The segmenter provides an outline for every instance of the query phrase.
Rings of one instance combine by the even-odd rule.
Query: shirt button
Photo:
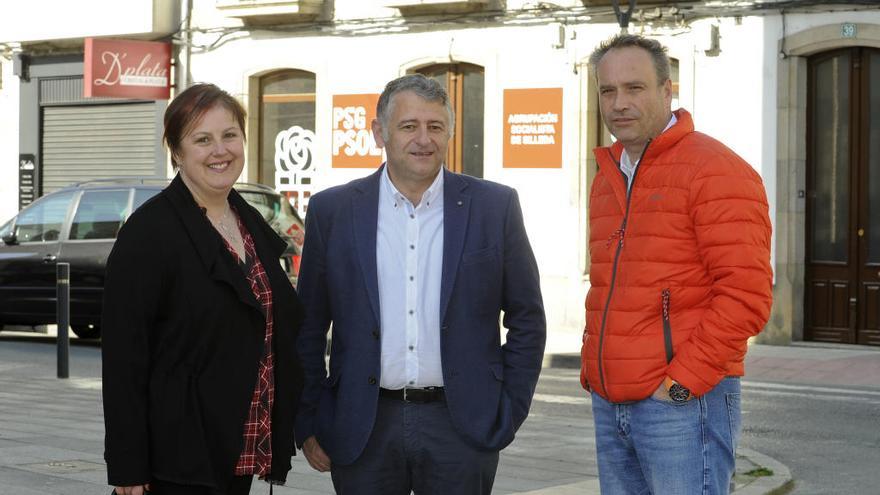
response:
[[[414,280],[414,276],[409,276],[409,280],[412,281]]]
[[[372,376],[370,376],[368,380],[368,383],[371,385],[375,385],[377,382],[376,378]]]
[[[414,346],[412,345],[411,345],[407,348],[411,351],[415,350],[414,349]]]
[[[414,385],[414,380],[413,382],[412,380],[407,383],[410,385]]]
[[[414,314],[414,311],[413,310],[409,310],[408,312],[410,315]]]
[[[376,339],[378,340],[380,336],[380,333],[378,329],[376,329],[372,331],[372,336]]]
[[[411,219],[414,219],[415,217],[415,215],[413,214],[411,214],[409,215]]]
[[[413,244],[412,244],[408,247],[412,250],[416,249],[415,248],[415,245]]]

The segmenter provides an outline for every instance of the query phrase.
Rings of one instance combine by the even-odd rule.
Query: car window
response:
[[[15,232],[18,242],[40,242],[57,241],[61,234],[63,224],[75,192],[69,191],[46,196],[20,212],[15,223]]]
[[[149,199],[159,193],[161,189],[143,189],[137,188],[135,190],[134,203],[133,201],[132,211],[136,210],[144,203]]]
[[[293,208],[287,199],[278,194],[249,191],[244,191],[240,193],[246,201],[247,201],[259,211],[270,225],[278,231],[294,238],[297,244],[302,245],[302,235],[303,223],[298,214]]]
[[[270,195],[261,192],[245,191],[240,191],[241,196],[252,206],[257,209],[267,222],[271,223],[277,214],[277,209],[272,203],[278,201],[273,201]]]
[[[293,207],[287,198],[279,197],[279,202],[280,212],[278,218],[278,223],[281,230],[292,237],[293,237],[297,245],[302,246],[304,230],[304,224],[298,213]]]
[[[128,204],[129,189],[119,190],[84,191],[72,223],[69,239],[73,240],[96,239],[114,239],[125,217]]]

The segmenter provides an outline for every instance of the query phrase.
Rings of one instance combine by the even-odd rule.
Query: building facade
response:
[[[611,0],[559,0],[553,3],[518,0],[304,0],[292,1],[234,0],[136,1],[173,21],[173,28],[154,16],[152,31],[103,32],[93,27],[55,39],[76,47],[87,36],[172,40],[177,48],[176,79],[180,86],[197,81],[214,82],[239,97],[249,111],[246,181],[265,183],[284,193],[306,215],[310,194],[372,172],[383,160],[369,132],[377,98],[387,80],[418,71],[446,85],[458,118],[446,165],[454,170],[510,185],[518,190],[529,236],[539,263],[550,332],[549,351],[577,351],[583,328],[583,298],[589,287],[587,197],[596,166],[591,149],[610,140],[600,121],[595,85],[586,60],[598,43],[621,30]],[[720,139],[746,159],[765,179],[774,227],[775,304],[771,321],[760,338],[766,341],[817,340],[880,345],[880,91],[880,11],[868,1],[817,3],[803,0],[738,2],[638,0],[628,30],[660,39],[673,59],[674,104],[692,112],[697,129]],[[20,155],[35,154],[42,193],[71,176],[72,165],[60,176],[53,156],[55,104],[28,96],[31,86],[15,69],[15,57],[36,60],[42,45],[31,38],[8,40],[0,96],[1,134],[3,163],[14,163]],[[90,106],[140,105],[157,126],[135,131],[158,147],[162,102],[118,101],[100,103],[64,100],[56,105],[73,108],[74,118],[88,119]],[[13,215],[19,170],[0,166],[0,218]],[[163,150],[153,148],[154,171],[168,174]],[[66,77],[59,60],[53,77]],[[119,165],[115,175],[132,171]],[[37,117],[21,116],[38,108]]]

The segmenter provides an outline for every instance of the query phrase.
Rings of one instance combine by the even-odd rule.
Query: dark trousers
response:
[[[158,480],[153,480],[150,484],[150,488],[149,495],[248,495],[253,480],[253,476],[234,476],[226,488],[220,489],[215,489],[203,486],[186,485]]]
[[[418,495],[482,495],[491,493],[499,458],[498,451],[483,451],[466,444],[453,427],[446,404],[442,401],[423,404],[408,403],[398,400],[380,397],[375,425],[363,453],[352,465],[332,465],[331,473],[335,491],[341,495],[408,495],[412,492]]]

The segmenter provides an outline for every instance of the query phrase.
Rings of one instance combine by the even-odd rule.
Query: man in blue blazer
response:
[[[508,445],[528,414],[542,362],[546,329],[537,265],[526,234],[516,192],[510,187],[446,171],[443,165],[455,118],[445,91],[435,80],[410,74],[390,82],[378,100],[377,118],[372,124],[377,144],[385,149],[387,162],[372,175],[315,194],[310,201],[298,291],[307,313],[297,341],[306,379],[296,426],[297,440],[313,469],[330,471],[337,494],[490,494],[501,449]],[[325,361],[327,333],[332,325],[329,373]],[[502,346],[499,322],[501,314],[508,334]]]

